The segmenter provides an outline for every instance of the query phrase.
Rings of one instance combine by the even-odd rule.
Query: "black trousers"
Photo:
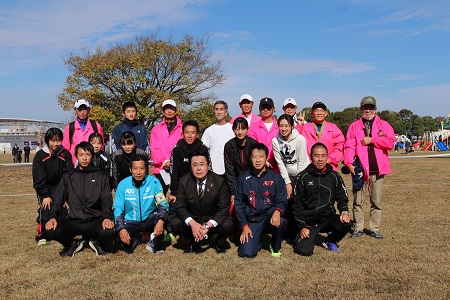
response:
[[[333,243],[337,243],[344,238],[351,228],[351,223],[340,223],[340,216],[335,214],[329,216],[323,223],[315,225],[309,228],[310,232],[310,238],[306,239],[300,239],[296,245],[296,250],[300,255],[309,256],[313,254],[315,243],[315,239],[317,235],[321,232],[332,232],[327,238],[327,240]]]
[[[147,217],[147,219],[142,222],[130,221],[125,221],[125,228],[129,233],[131,235],[136,235],[134,234],[145,232],[152,233],[156,224],[158,221],[158,216],[157,212],[154,212]],[[155,238],[154,243],[156,249],[161,249],[161,244],[163,240],[164,236],[164,234],[162,234]],[[119,232],[116,233],[119,234]],[[132,237],[135,238],[137,237]]]
[[[114,252],[114,241],[115,237],[114,233],[114,229],[110,229],[104,230],[102,226],[103,218],[99,218],[86,222],[76,222],[70,219],[64,217],[60,217],[57,221],[57,226],[55,230],[51,230],[47,231],[47,236],[49,240],[55,240],[62,244],[65,247],[69,247],[73,242],[75,236],[78,235],[88,236],[97,241],[104,250],[108,252]]]
[[[171,217],[170,222],[172,229],[179,237],[178,241],[183,249],[186,249],[189,245],[194,243],[194,239],[191,228],[176,216],[172,218]],[[216,227],[211,228],[208,232],[208,237],[213,237],[211,236],[217,233],[216,244],[221,247],[225,247],[227,238],[234,232],[234,225],[233,221],[231,217],[227,217],[224,221]],[[194,220],[200,223],[199,220]]]
[[[167,193],[169,188],[169,185],[166,185],[161,175],[159,174],[155,174],[155,177],[158,179],[162,186],[163,190],[164,196],[167,197]]]

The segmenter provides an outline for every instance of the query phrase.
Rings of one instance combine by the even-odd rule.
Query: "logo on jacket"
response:
[[[291,145],[287,143],[283,143],[282,148],[280,151],[280,153],[282,157],[283,162],[286,164],[293,164],[297,163],[297,159],[294,159],[294,156],[296,151],[294,149],[291,153]]]
[[[132,189],[126,189],[125,192],[127,194],[134,194],[134,191],[136,190]]]
[[[270,193],[267,189],[264,193],[264,194],[267,198],[270,194]]]
[[[312,182],[311,180],[309,183],[308,181],[308,186],[313,186],[314,184],[313,180]]]
[[[255,204],[256,198],[256,192],[254,191],[250,191],[249,203],[251,207],[256,208],[256,202]]]
[[[189,162],[189,158],[185,158],[184,157],[183,162]]]
[[[265,180],[263,183],[263,186],[272,186],[273,185],[273,181],[269,180]]]

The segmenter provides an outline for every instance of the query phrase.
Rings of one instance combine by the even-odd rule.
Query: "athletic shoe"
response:
[[[176,239],[176,237],[171,233],[169,233],[164,237],[163,242],[167,243],[171,243],[175,241]]]
[[[154,245],[154,241],[155,237],[153,232],[150,236],[149,240],[146,247],[147,250],[153,252],[151,253],[162,254],[164,253],[164,250],[156,250]]]
[[[59,253],[61,257],[62,256],[73,257],[76,253],[80,252],[83,248],[83,243],[80,241],[76,241],[74,244],[69,247],[65,248],[64,249],[64,250]]]
[[[340,252],[339,247],[336,243],[333,243],[326,240],[326,241],[322,243],[322,246],[326,249],[333,252],[338,252],[338,253]]]
[[[90,239],[89,244],[90,248],[95,252],[97,256],[101,256],[109,254],[99,245],[97,241],[91,240]]]
[[[378,239],[383,239],[383,236],[377,231],[372,231],[367,235],[374,237]]]
[[[281,251],[279,250],[276,252],[274,251],[272,245],[270,245],[271,256],[272,255],[274,257],[281,257]]]
[[[45,239],[40,239],[37,241],[37,245],[40,246],[47,245],[50,243]]]
[[[355,238],[359,237],[363,235],[363,231],[355,230],[354,231],[350,237],[351,238]]]

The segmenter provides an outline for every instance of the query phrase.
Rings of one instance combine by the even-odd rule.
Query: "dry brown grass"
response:
[[[31,194],[19,196],[0,196],[0,216],[3,226],[3,233],[0,238],[0,299],[44,298],[57,299],[136,299],[143,298],[164,299],[168,298],[183,299],[313,299],[327,298],[340,299],[446,299],[450,298],[449,277],[449,178],[450,158],[416,158],[411,159],[392,159],[394,173],[386,177],[383,198],[384,211],[382,233],[386,239],[379,240],[366,236],[353,240],[347,238],[341,241],[341,254],[330,253],[317,246],[314,255],[307,258],[293,254],[291,246],[283,245],[282,258],[273,258],[268,251],[262,250],[255,259],[242,259],[238,257],[235,245],[225,255],[218,255],[210,249],[201,254],[184,255],[180,249],[169,247],[164,255],[150,254],[141,244],[134,255],[121,253],[96,258],[93,252],[86,250],[71,258],[59,258],[58,251],[62,248],[56,241],[47,246],[39,247],[34,243],[36,210],[37,205],[32,187],[31,169],[0,169],[0,195]],[[348,184],[350,177],[344,177]]]

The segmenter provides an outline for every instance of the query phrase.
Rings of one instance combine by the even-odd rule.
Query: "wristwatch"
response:
[[[207,230],[209,230],[211,228],[209,224],[207,223],[204,224],[204,225]]]
[[[341,215],[344,214],[349,215],[349,212],[347,211],[343,211],[341,214]]]

